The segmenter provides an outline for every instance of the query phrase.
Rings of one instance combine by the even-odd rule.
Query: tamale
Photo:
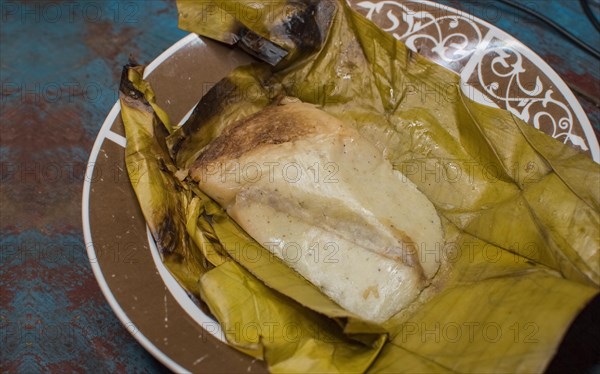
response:
[[[190,170],[192,178],[199,183],[199,188],[219,203],[246,232],[343,307],[366,320],[383,322],[411,302],[428,284],[439,268],[443,243],[440,221],[433,206],[404,175],[392,169],[379,150],[368,142],[353,128],[311,105],[286,99],[232,125],[206,147]]]

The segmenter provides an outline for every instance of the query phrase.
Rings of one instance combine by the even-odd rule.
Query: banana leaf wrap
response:
[[[256,274],[292,288],[292,295],[298,294],[300,300],[308,298],[320,302],[319,309],[331,315],[347,318],[351,315],[325,297],[311,284],[297,274],[288,280],[289,269],[243,232],[216,203],[204,194],[175,166],[166,146],[166,137],[171,129],[160,108],[154,108],[154,94],[148,83],[142,80],[143,66],[129,64],[123,70],[120,92],[121,113],[127,136],[126,159],[128,173],[148,227],[154,238],[164,263],[183,287],[220,322],[228,342],[241,351],[268,362],[270,370],[274,372],[364,372],[374,361],[386,340],[382,330],[368,324],[360,325],[363,329],[349,337],[337,320],[304,308],[296,301],[268,287],[258,278],[244,268],[245,265]],[[369,327],[369,334],[361,333]]]
[[[127,168],[146,220],[168,267],[187,290],[201,298],[226,331],[235,331],[235,326],[277,326],[262,329],[255,336],[227,333],[228,343],[244,352],[267,361],[272,372],[340,371],[403,372],[540,372],[547,366],[570,322],[600,288],[600,167],[585,155],[547,136],[506,112],[477,104],[463,94],[456,75],[418,55],[348,7],[343,1],[253,1],[179,1],[180,27],[240,47],[266,62],[238,68],[206,94],[183,127],[173,128],[153,102],[153,91],[141,79],[140,67],[127,67],[123,86],[133,86],[121,100],[127,135]],[[442,253],[443,268],[417,301],[380,326],[367,323],[340,308],[317,289],[255,242],[185,175],[204,148],[228,126],[268,106],[283,96],[293,96],[317,105],[330,114],[354,126],[433,202],[442,220],[446,243]],[[291,323],[300,328],[302,338],[292,341],[276,328]],[[238,249],[251,248],[252,255]]]

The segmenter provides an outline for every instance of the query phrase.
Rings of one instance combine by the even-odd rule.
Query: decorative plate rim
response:
[[[589,118],[574,93],[558,73],[542,58],[534,51],[515,37],[496,26],[480,18],[465,11],[460,10],[447,5],[437,3],[430,0],[377,0],[369,1],[345,0],[348,4],[356,8],[362,3],[370,3],[374,5],[381,4],[401,4],[403,3],[422,4],[434,9],[444,10],[460,16],[461,15],[487,28],[488,32],[493,31],[497,37],[504,41],[511,41],[511,47],[517,52],[528,58],[541,73],[547,77],[550,81],[563,96],[566,102],[579,122],[581,130],[585,136],[585,140],[589,143],[589,153],[594,161],[600,164],[600,144]],[[470,56],[460,72],[454,71],[446,66],[440,65],[459,75],[461,79],[461,87],[465,86],[469,86],[466,81],[470,76],[463,76],[463,71],[471,62],[474,56]],[[474,55],[478,52],[485,52],[485,46],[481,48],[487,34],[484,34],[479,42]],[[499,108],[505,110],[509,110],[506,108]],[[474,70],[468,73],[473,74]]]

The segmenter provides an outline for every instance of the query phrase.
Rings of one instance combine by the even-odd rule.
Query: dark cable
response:
[[[565,29],[550,19],[526,7],[514,2],[511,0],[497,0],[514,8],[518,9],[546,23],[562,34],[571,41],[595,57],[595,58],[600,59],[600,52],[593,48],[570,33]]]
[[[600,99],[594,96],[591,96],[587,93],[583,91],[576,86],[572,83],[566,82],[566,83],[573,92],[581,97],[585,99],[597,107],[600,108]]]
[[[600,22],[596,16],[594,14],[590,6],[589,1],[590,0],[580,0],[581,7],[583,8],[584,12],[594,27],[600,32]]]

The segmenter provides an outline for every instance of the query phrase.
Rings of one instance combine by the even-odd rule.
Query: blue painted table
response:
[[[186,34],[177,28],[177,12],[174,2],[165,0],[127,1],[85,0],[65,1],[2,1],[0,34],[1,130],[0,159],[2,168],[0,191],[0,286],[1,294],[0,325],[0,372],[162,372],[167,370],[144,350],[118,321],[102,295],[90,268],[83,243],[81,221],[81,202],[82,180],[91,147],[103,120],[117,98],[117,87],[122,66],[132,53],[140,62],[147,63]],[[441,0],[443,4],[465,9],[514,35],[544,58],[572,86],[598,134],[600,128],[600,61],[583,52],[546,25],[497,1],[488,0],[462,1]],[[549,17],[591,45],[600,46],[600,36],[584,16],[577,0],[529,0],[525,5]],[[591,2],[596,14],[600,15],[600,0]]]

